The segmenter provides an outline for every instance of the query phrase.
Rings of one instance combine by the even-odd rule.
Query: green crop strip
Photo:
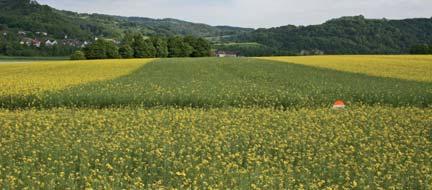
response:
[[[211,108],[218,107],[274,107],[278,108],[299,107],[328,107],[337,99],[342,99],[351,104],[406,106],[427,107],[432,105],[432,83],[425,82],[407,81],[400,79],[376,77],[360,74],[350,73],[295,64],[287,64],[271,61],[241,58],[226,59],[203,58],[199,59],[161,59],[142,66],[130,74],[109,80],[92,82],[71,87],[63,90],[49,91],[33,96],[12,96],[0,98],[0,105],[4,108],[14,108],[37,107],[45,108],[56,107],[120,107],[125,106],[158,107],[162,106]]]

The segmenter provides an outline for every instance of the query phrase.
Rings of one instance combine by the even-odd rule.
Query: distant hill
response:
[[[367,19],[362,16],[346,17],[330,20],[320,25],[302,26],[296,26],[290,25],[272,28],[255,30],[247,28],[224,26],[213,26],[174,19],[156,19],[137,17],[128,17],[97,14],[84,14],[58,10],[45,5],[41,5],[33,0],[0,0],[0,31],[12,31],[14,35],[19,31],[31,31],[25,37],[32,38],[31,34],[37,32],[41,33],[48,32],[46,39],[64,39],[66,35],[69,39],[84,40],[92,40],[97,37],[120,39],[126,30],[143,33],[145,35],[160,35],[164,36],[181,35],[191,35],[205,38],[215,42],[215,48],[230,51],[237,52],[241,55],[250,56],[300,54],[391,54],[408,53],[413,46],[424,44],[432,45],[432,18],[425,18],[398,20],[376,19]]]
[[[125,30],[139,31],[148,35],[190,35],[202,37],[209,37],[230,36],[252,31],[254,29],[220,26],[213,26],[189,22],[173,19],[155,19],[136,17],[126,17],[97,14],[83,14],[67,11],[61,11],[45,5],[39,5],[35,0],[0,0],[0,29],[18,30],[47,32],[54,37],[58,38],[62,38],[66,35],[72,38],[81,39],[89,39],[97,36],[101,36],[109,38],[117,38],[121,36]]]
[[[432,18],[407,19],[403,20],[371,19],[367,19],[362,16],[356,16],[352,17],[345,17],[330,20],[321,25],[301,26],[295,26],[291,25],[266,29],[259,29],[243,35],[232,38],[233,41],[242,42],[256,42],[264,45],[274,50],[296,54],[303,52],[316,52],[330,54],[380,54],[387,53],[391,54],[404,53],[408,53],[411,47],[420,44],[432,44]]]

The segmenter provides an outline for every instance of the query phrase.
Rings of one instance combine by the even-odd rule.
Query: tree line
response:
[[[432,44],[430,45],[423,44],[421,45],[417,45],[412,47],[410,51],[411,54],[432,54]]]
[[[362,16],[357,16],[353,17],[344,17],[337,19],[333,19],[319,25],[303,26],[294,26],[290,25],[275,28],[263,29],[258,29],[252,32],[236,36],[232,36],[229,40],[237,42],[256,42],[276,50],[292,54],[299,54],[303,51],[319,50],[327,54],[406,54],[410,53],[410,49],[417,44],[432,44],[432,18],[407,19],[403,20],[371,19],[367,19]]]
[[[86,47],[81,51],[76,52],[70,57],[73,59],[104,59],[127,58],[154,58],[177,57],[206,57],[211,55],[211,46],[210,42],[202,38],[190,36],[182,37],[181,36],[165,37],[154,36],[152,37],[146,37],[141,34],[136,34],[126,33],[120,44],[108,40],[100,39],[96,41],[92,44]]]

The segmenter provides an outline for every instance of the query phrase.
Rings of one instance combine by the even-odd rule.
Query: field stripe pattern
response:
[[[29,64],[12,64],[0,65],[0,84],[6,85],[0,91],[0,189],[221,189],[431,189],[432,179],[432,82],[425,80],[412,80],[399,75],[385,76],[373,76],[369,73],[357,73],[330,68],[268,60],[244,58],[208,58],[188,59],[178,58],[151,60],[110,60],[75,62],[41,62]],[[346,101],[347,108],[342,110],[330,109],[337,98]],[[418,78],[427,78],[424,72],[420,72]]]
[[[63,90],[48,91],[34,95],[0,96],[0,105],[4,108],[37,107],[105,107],[133,106],[135,105],[147,107],[167,106],[180,107],[223,107],[227,106],[242,107],[277,107],[281,108],[294,107],[328,107],[337,99],[342,99],[351,104],[365,104],[370,105],[383,104],[395,106],[409,106],[427,107],[432,104],[432,83],[425,82],[409,81],[399,79],[375,77],[362,74],[348,73],[328,69],[292,64],[287,64],[271,61],[242,58],[236,59],[205,59],[161,59],[141,66],[128,75],[108,80],[98,81],[70,87]],[[1,81],[11,81],[11,79],[2,77]]]

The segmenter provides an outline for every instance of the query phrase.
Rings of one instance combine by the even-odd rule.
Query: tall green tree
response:
[[[427,54],[431,53],[430,51],[431,47],[429,47],[429,46],[425,44],[420,44],[422,45],[416,45],[411,48],[410,53],[413,54]]]
[[[156,53],[155,56],[158,57],[165,58],[163,57],[168,57],[169,52],[168,51],[168,44],[166,39],[161,37],[152,37],[151,40],[155,49]]]
[[[186,43],[182,37],[176,36],[168,39],[168,45],[169,57],[190,57],[193,51],[193,47]]]
[[[133,58],[134,56],[134,52],[131,46],[126,44],[122,45],[119,49],[119,53],[122,58]]]
[[[0,40],[0,55],[3,54],[5,54],[5,40],[1,39]]]
[[[151,41],[147,39],[143,39],[145,38],[140,34],[139,34],[134,37],[133,50],[134,48],[134,57],[139,58],[150,58],[155,57],[156,53],[156,50]]]
[[[120,58],[119,52],[119,48],[118,47],[115,43],[111,42],[106,42],[105,44],[105,48],[106,54],[108,59],[111,59]]]
[[[197,38],[192,36],[188,36],[184,38],[185,43],[188,43],[193,49],[192,54],[191,52],[191,57],[205,57],[210,56],[211,52],[211,44],[206,40],[202,38]]]
[[[85,60],[86,58],[84,52],[80,51],[77,51],[73,53],[70,58],[72,60]]]
[[[87,59],[106,59],[107,57],[105,48],[105,44],[104,44],[103,40],[97,40],[97,41],[90,45],[85,48],[84,51],[85,55]]]
[[[112,42],[107,41],[102,39],[99,39],[92,44],[84,48],[84,52],[87,59],[106,59],[119,58],[118,47]]]
[[[124,34],[122,42],[122,45],[126,45],[131,46],[133,45],[134,41],[135,34],[131,31],[126,31]]]
[[[135,34],[132,47],[134,52],[134,57],[137,58],[144,58],[145,56],[145,42],[144,37],[140,34],[136,35]]]

